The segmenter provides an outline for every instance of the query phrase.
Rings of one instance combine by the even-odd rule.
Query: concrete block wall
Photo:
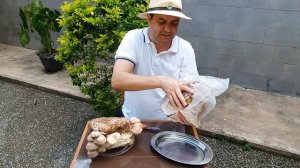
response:
[[[182,37],[190,41],[195,49],[198,69],[200,74],[205,75],[210,75],[224,78],[229,77],[232,83],[251,88],[267,91],[300,96],[300,0],[182,0],[184,13],[192,17],[192,21],[182,20],[178,34]],[[0,43],[3,43],[20,46],[18,35],[20,20],[18,13],[19,7],[28,3],[32,0],[1,0],[0,7]],[[58,9],[63,0],[42,0],[45,6]],[[39,42],[33,39],[28,47],[36,49],[39,48]]]
[[[19,8],[31,2],[31,0],[1,0],[0,7],[0,43],[10,44],[11,45],[21,46],[19,39],[19,34],[18,36],[21,20],[19,16]],[[62,4],[64,0],[43,0],[43,2],[44,6],[45,6],[59,10],[60,4]],[[31,40],[28,46],[26,47],[36,49],[40,48],[40,42],[33,37],[35,36],[31,36]],[[59,33],[53,33],[52,35],[53,37],[57,37]]]
[[[267,91],[300,96],[300,0],[201,0],[183,0],[183,10],[188,16],[192,17],[193,21],[182,20],[179,30],[179,35],[184,38],[190,41],[196,53],[197,64],[199,73],[203,75],[210,75],[224,78],[231,77],[231,83],[237,84],[244,87]]]

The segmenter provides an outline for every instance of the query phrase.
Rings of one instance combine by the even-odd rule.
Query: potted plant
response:
[[[63,64],[55,60],[56,50],[54,48],[54,44],[51,38],[51,32],[60,32],[61,28],[58,23],[57,20],[61,15],[59,11],[55,10],[52,10],[48,8],[43,6],[41,0],[33,0],[31,3],[19,9],[19,15],[22,20],[22,24],[20,24],[20,34],[19,32],[20,41],[23,47],[27,45],[30,41],[30,34],[34,35],[38,35],[37,39],[41,42],[42,47],[37,53],[41,61],[44,66],[46,71],[51,72],[55,72],[63,68]]]

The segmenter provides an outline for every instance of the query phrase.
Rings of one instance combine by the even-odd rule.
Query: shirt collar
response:
[[[177,36],[175,36],[172,41],[171,47],[170,47],[168,51],[175,53],[177,53],[178,49],[179,41],[179,37]],[[148,33],[149,29],[148,27],[144,29],[143,28],[144,42],[147,44],[151,43]]]

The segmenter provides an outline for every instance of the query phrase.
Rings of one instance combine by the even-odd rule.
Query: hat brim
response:
[[[147,18],[147,14],[157,14],[168,15],[182,18],[186,19],[191,20],[191,18],[178,11],[174,11],[160,10],[154,10],[156,11],[151,11],[143,13],[139,13],[137,16],[142,19],[146,19]]]

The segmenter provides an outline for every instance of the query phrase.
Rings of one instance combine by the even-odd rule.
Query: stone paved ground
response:
[[[81,133],[86,121],[99,115],[93,110],[90,105],[84,102],[56,95],[10,83],[0,80],[0,160],[0,168],[39,168],[43,167],[52,168],[62,168],[69,167],[72,158],[79,141]],[[221,168],[225,167],[236,168],[280,168],[285,167],[292,168],[296,168],[300,167],[300,161],[285,157],[276,155],[266,152],[256,150],[244,151],[242,146],[223,140],[205,137],[200,138],[211,146],[215,154],[214,158],[210,164],[210,168]]]
[[[31,168],[35,167],[40,168],[59,168],[68,167],[79,141],[80,136],[86,121],[98,115],[98,113],[93,111],[93,110],[89,104],[69,98],[62,97],[57,95],[47,93],[13,84],[0,81],[0,156],[0,168]]]

